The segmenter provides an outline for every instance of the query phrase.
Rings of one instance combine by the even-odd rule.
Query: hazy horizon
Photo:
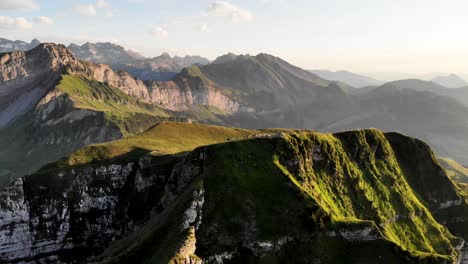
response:
[[[455,0],[442,2],[436,1],[374,1],[366,0],[352,1],[336,0],[324,2],[297,0],[290,1],[278,0],[230,0],[202,0],[189,2],[178,0],[169,2],[140,0],[53,1],[49,0],[3,0],[0,4],[0,33],[3,38],[28,41],[34,38],[44,41],[81,44],[87,42],[112,42],[150,57],[159,56],[163,51],[175,55],[198,55],[213,59],[220,55],[230,52],[238,54],[256,54],[264,52],[279,56],[292,63],[306,69],[347,70],[363,74],[383,72],[402,72],[416,75],[435,72],[464,74],[468,68],[468,54],[465,50],[468,40],[464,33],[468,30],[464,25],[466,2]]]

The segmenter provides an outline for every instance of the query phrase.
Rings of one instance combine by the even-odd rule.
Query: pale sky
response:
[[[350,70],[357,72],[408,72],[412,73],[445,72],[463,73],[468,72],[468,1],[464,0],[244,0],[84,0],[77,1],[64,0],[0,0],[0,37],[28,41],[34,38],[44,41],[52,41],[66,44],[104,41],[115,42],[148,56],[157,56],[163,51],[179,55],[200,55],[213,59],[228,52],[239,54],[255,54],[264,52],[279,56],[298,66],[308,69]]]

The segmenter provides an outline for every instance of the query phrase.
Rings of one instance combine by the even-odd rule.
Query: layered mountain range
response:
[[[208,64],[209,60],[199,56],[172,57],[168,54],[164,53],[160,56],[152,58],[147,58],[136,52],[112,43],[90,43],[88,42],[80,46],[72,44],[67,47],[78,59],[96,63],[100,63],[107,64],[117,71],[123,70],[142,80],[153,80],[157,81],[164,80],[169,80],[186,67],[198,64]]]
[[[438,154],[452,157],[464,163],[468,163],[468,144],[465,138],[468,130],[468,108],[464,99],[456,91],[464,92],[464,88],[449,90],[432,83],[414,80],[401,81],[364,89],[361,93],[351,92],[352,88],[343,83],[327,81],[314,74],[294,66],[279,58],[266,54],[237,56],[232,54],[225,55],[207,65],[191,66],[184,69],[168,81],[142,81],[123,71],[114,71],[109,65],[80,61],[65,46],[46,43],[30,51],[7,53],[1,56],[2,75],[0,125],[8,128],[1,131],[11,148],[5,148],[1,162],[8,166],[6,159],[23,160],[6,153],[30,153],[30,144],[21,144],[21,151],[15,151],[18,147],[9,136],[25,134],[25,138],[39,142],[55,142],[63,147],[62,142],[68,141],[76,147],[117,138],[150,126],[145,119],[158,120],[165,118],[189,118],[195,121],[250,128],[267,127],[313,128],[320,131],[337,131],[370,127],[374,127],[389,131],[397,131],[426,140]],[[74,116],[67,112],[78,110],[81,121],[85,115],[81,112],[104,115],[100,124],[103,128],[114,123],[120,132],[109,133],[114,136],[85,136],[79,140],[37,137],[29,132],[40,133],[35,125],[44,126],[61,122],[76,125],[65,120]],[[63,98],[73,102],[59,105],[71,105],[70,109],[57,111],[60,116],[54,116],[52,122],[46,122],[56,104],[54,100]],[[134,128],[127,124],[136,120],[133,115],[145,115],[144,127]],[[51,161],[67,152],[57,152],[57,155],[46,161]],[[26,123],[36,124],[28,129],[24,127]],[[26,118],[33,121],[13,121]]]
[[[360,88],[370,86],[377,86],[383,84],[383,82],[370,77],[369,77],[351,72],[342,70],[342,71],[317,70],[316,70],[311,70],[311,72],[325,79],[333,81],[338,81],[343,82],[352,86],[356,88]]]
[[[40,40],[34,39],[29,43],[23,41],[17,40],[14,41],[2,38],[0,38],[0,53],[16,51],[26,51],[32,49],[36,47],[42,42],[38,41]]]
[[[462,164],[468,164],[468,107],[464,88],[449,89],[435,83],[417,80],[404,80],[358,89],[339,81],[329,81],[269,54],[249,55],[226,54],[209,63],[198,57],[175,58],[164,54],[158,58],[146,59],[135,53],[109,43],[67,47],[52,43],[42,43],[32,50],[0,53],[0,178],[5,186],[0,192],[0,262],[15,263],[371,263],[468,263],[468,250],[464,241],[468,239],[467,169]],[[168,78],[143,77],[131,71],[140,64],[151,68],[151,59],[157,65],[177,63],[178,70]]]
[[[343,82],[352,86],[356,88],[360,88],[372,86],[376,86],[384,84],[385,82],[371,77],[343,70],[339,71],[319,70],[311,70],[311,72],[327,80]],[[417,79],[421,80],[430,81],[437,84],[447,88],[459,88],[468,86],[468,83],[461,77],[455,74],[442,75],[433,77],[435,74],[420,75],[412,74],[400,74],[399,78],[397,73],[395,76],[387,77],[388,81],[386,82],[391,82],[396,81],[402,79]],[[386,75],[383,72],[382,75]],[[390,72],[389,75],[393,75]]]

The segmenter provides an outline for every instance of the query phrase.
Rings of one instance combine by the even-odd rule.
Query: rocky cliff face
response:
[[[454,236],[431,217],[440,209],[424,206],[413,180],[418,178],[407,171],[400,155],[402,150],[393,135],[384,135],[376,131],[361,131],[332,135],[325,135],[309,132],[283,131],[282,136],[275,134],[249,140],[198,148],[185,156],[152,156],[140,151],[126,154],[112,160],[103,160],[71,167],[58,163],[44,168],[36,174],[18,180],[0,193],[3,201],[0,205],[0,258],[6,262],[47,263],[119,263],[132,262],[216,263],[273,261],[299,263],[321,262],[339,263],[345,259],[350,263],[399,263],[405,261],[412,263],[424,260],[439,263],[455,263],[464,257],[459,252],[465,243]],[[459,198],[441,171],[440,174],[424,174],[430,179],[441,178],[438,188],[446,190],[437,203],[443,205]],[[417,160],[415,166],[439,166],[430,160]],[[456,233],[461,230],[450,225],[450,231]],[[411,142],[409,138],[398,136],[400,141]]]
[[[111,242],[122,238],[134,231],[153,214],[157,215],[170,205],[195,175],[201,171],[197,163],[190,163],[194,153],[186,161],[182,160],[180,165],[174,166],[180,159],[171,160],[168,164],[156,166],[149,155],[130,161],[62,170],[57,173],[50,173],[45,170],[34,176],[19,179],[3,191],[0,218],[1,226],[0,235],[3,239],[0,248],[1,260],[9,262],[64,263],[81,261],[94,254],[101,252]],[[189,236],[187,241],[179,249],[179,255],[183,256],[194,253]],[[192,212],[199,205],[195,204],[193,209],[187,208],[186,230],[195,220],[197,214]]]
[[[228,94],[226,89],[209,80],[199,72],[199,68],[195,66],[185,69],[171,81],[163,82],[147,82],[149,89],[149,94],[151,102],[160,104],[166,108],[173,110],[187,110],[195,106],[199,105],[215,107],[216,108],[223,112],[231,114],[240,111],[241,103],[241,99]]]
[[[195,76],[190,73],[190,69],[186,69],[176,76],[172,81],[158,82],[148,81],[144,82],[135,78],[126,72],[115,72],[109,66],[101,64],[88,64],[89,74],[95,79],[101,82],[107,83],[118,88],[127,94],[149,103],[153,103],[174,111],[185,111],[193,107],[200,106],[215,107],[224,112],[229,113],[234,113],[238,111],[240,103],[235,98],[231,98],[228,94],[224,93],[220,86],[199,76]]]
[[[112,70],[110,66],[103,64],[86,64],[88,67],[88,74],[98,81],[106,83],[118,88],[127,94],[135,97],[143,101],[150,102],[151,100],[148,92],[148,88],[143,81],[136,79],[126,72],[116,72]]]
[[[14,120],[33,108],[58,81],[62,73],[68,69],[72,71],[82,71],[84,69],[80,62],[74,58],[72,54],[62,45],[50,44],[42,44],[39,47],[29,51],[17,51],[10,53],[0,54],[0,128],[5,126]]]

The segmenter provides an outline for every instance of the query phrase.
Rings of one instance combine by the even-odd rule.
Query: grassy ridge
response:
[[[247,130],[206,125],[174,122],[161,122],[152,128],[138,135],[111,142],[84,147],[71,155],[64,161],[67,166],[72,166],[87,163],[96,160],[111,159],[131,152],[136,149],[143,149],[156,155],[173,154],[190,151],[200,146],[214,144],[234,140],[246,139],[261,132],[253,130]]]
[[[221,197],[217,193],[207,194],[204,221],[205,229],[200,232],[201,241],[211,241],[201,245],[201,251],[224,246],[210,234],[213,226],[220,227],[217,233],[226,233],[235,241],[249,235],[261,240],[278,238],[280,234],[296,236],[302,231],[329,227],[333,229],[344,224],[357,225],[373,222],[385,239],[392,242],[413,257],[438,261],[444,260],[454,261],[458,255],[453,245],[457,245],[462,241],[455,237],[443,226],[437,222],[407,182],[397,161],[392,148],[382,133],[375,130],[365,130],[334,135],[305,132],[291,132],[282,140],[261,140],[237,142],[211,147],[208,155],[211,165],[205,175],[205,184],[207,189],[220,190]],[[287,183],[281,179],[281,175],[293,185],[305,200],[299,202],[286,187]],[[249,220],[253,223],[242,223]],[[294,216],[301,216],[295,220]]]
[[[383,134],[375,129],[342,133],[335,136],[329,135],[304,133],[292,135],[288,138],[289,142],[286,147],[286,153],[293,152],[299,159],[298,167],[288,167],[287,162],[288,158],[280,154],[276,162],[300,189],[313,198],[334,220],[351,219],[371,220],[377,224],[386,238],[401,246],[405,250],[421,255],[432,254],[454,258],[456,253],[452,245],[458,241],[446,228],[436,222],[429,211],[418,198],[406,180],[396,159],[393,150]]]

